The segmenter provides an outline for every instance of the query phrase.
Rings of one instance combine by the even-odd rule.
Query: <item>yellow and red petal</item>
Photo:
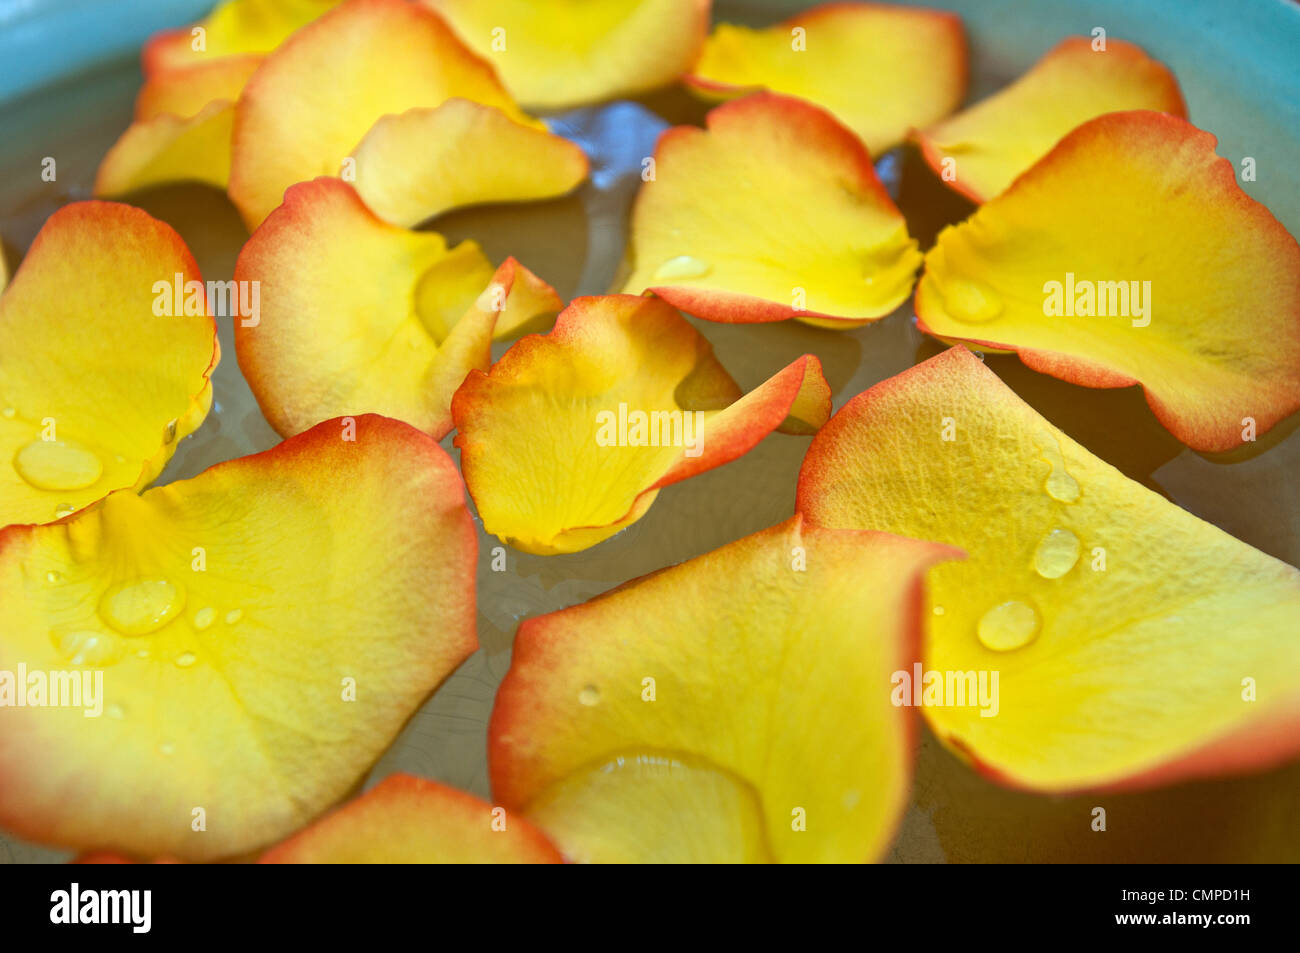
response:
[[[173,70],[185,69],[231,57],[270,53],[295,31],[337,5],[340,0],[224,0],[204,19],[190,26],[156,33],[146,44],[142,54],[142,67],[147,78]]]
[[[559,109],[632,96],[674,83],[690,68],[701,48],[709,24],[710,0],[602,0],[598,3],[569,0],[423,0],[447,19],[465,43],[494,65],[511,93],[527,108]]]
[[[228,184],[235,101],[262,59],[258,56],[227,57],[185,69],[167,71],[148,78],[136,100],[134,121],[105,156],[96,175],[95,195],[111,197],[159,184],[184,181],[202,182],[224,190]]]
[[[393,774],[357,799],[349,802],[264,854],[260,863],[295,864],[345,863],[460,864],[562,863],[562,857],[545,836],[522,816],[516,816],[464,792],[436,782],[404,774]]]
[[[625,295],[577,298],[559,315],[550,334],[525,336],[487,372],[472,371],[453,398],[452,409],[463,473],[485,529],[520,550],[541,554],[573,552],[595,545],[641,518],[662,487],[724,464],[750,451],[766,434],[785,425],[797,432],[812,432],[829,417],[830,392],[815,356],[805,355],[743,397],[704,337],[663,300]]]
[[[554,290],[510,259],[495,273],[476,243],[467,241],[451,249],[437,233],[411,231],[382,222],[363,204],[351,185],[326,177],[291,187],[283,204],[259,227],[242,249],[234,270],[237,283],[259,289],[260,313],[236,320],[236,347],[239,363],[268,422],[285,437],[339,415],[374,412],[401,419],[440,439],[451,429],[450,400],[471,368],[487,369],[494,332],[505,336],[543,313],[556,314],[562,305]]]
[[[718,107],[708,114],[706,130],[682,126],[663,134],[655,152],[654,178],[642,186],[633,211],[629,255],[632,271],[622,290],[631,294],[650,291],[697,317],[731,324],[796,319],[819,326],[850,329],[887,315],[908,297],[921,256],[903,218],[875,174],[869,155],[854,135],[822,109],[796,99],[764,93]]]
[[[135,103],[134,118],[138,123],[165,114],[183,118],[192,117],[213,101],[223,101],[234,104],[248,80],[264,59],[260,56],[249,55],[222,59],[181,70],[174,70],[149,77],[141,88]]]
[[[939,337],[1016,351],[1028,367],[1086,387],[1118,387],[1141,384],[1156,418],[1182,442],[1200,451],[1225,451],[1241,444],[1247,417],[1261,433],[1300,407],[1300,246],[1270,212],[1238,187],[1231,163],[1214,154],[1215,138],[1176,117],[1156,112],[1109,113],[1077,128],[1003,194],[979,208],[968,221],[942,231],[917,288],[916,306],[922,329]]]
[[[348,158],[380,117],[419,107],[434,107],[455,96],[499,108],[510,118],[523,123],[535,122],[520,112],[502,86],[491,65],[468,50],[437,15],[419,5],[398,0],[351,0],[306,26],[270,55],[249,81],[237,105],[229,193],[251,230],[279,204],[288,186],[323,175],[340,175]]]
[[[1048,152],[1063,136],[1085,121],[1110,112],[1153,109],[1185,118],[1186,109],[1175,77],[1162,63],[1147,56],[1141,48],[1118,39],[1106,38],[1104,49],[1095,49],[1090,38],[1070,37],[1058,44],[1016,81],[983,101],[914,134],[924,158],[946,183],[978,204],[1004,191],[1014,180]]]
[[[581,605],[525,621],[518,630],[510,669],[498,693],[489,729],[489,764],[495,798],[532,818],[571,860],[604,862],[871,861],[886,849],[907,798],[915,723],[907,707],[893,704],[891,683],[898,671],[910,671],[918,652],[923,575],[927,567],[960,554],[948,547],[878,533],[830,530],[807,525],[797,517],[687,562],[659,571]]]
[[[137,208],[94,200],[65,206],[46,221],[0,302],[0,525],[50,522],[122,488],[142,488],[158,475],[181,439],[198,428],[212,401],[210,378],[219,358],[216,330],[195,260],[176,231]]]
[[[197,182],[225,189],[229,179],[231,138],[235,113],[233,103],[215,99],[192,117],[184,118],[164,113],[150,119],[133,122],[104,157],[97,172],[93,194],[102,197],[116,197],[145,188],[173,182]]]
[[[438,107],[413,109],[399,115],[384,116],[372,127],[353,154],[356,161],[356,190],[369,207],[381,218],[391,223],[410,227],[453,208],[494,202],[527,201],[559,197],[576,188],[588,175],[588,159],[579,146],[557,135],[515,122],[498,109],[463,99],[450,99]]]
[[[967,81],[967,49],[961,19],[954,13],[869,3],[825,3],[771,27],[756,29],[724,23],[717,25],[686,80],[688,86],[706,98],[724,99],[764,89],[805,99],[830,111],[862,140],[874,156],[903,141],[911,128],[929,125],[954,111],[964,99]]]
[[[927,672],[999,674],[995,717],[935,694],[923,711],[939,738],[989,776],[1009,785],[1047,792],[1146,786],[1205,775],[1266,768],[1300,753],[1300,572],[1181,510],[1097,458],[1038,415],[966,349],[954,348],[856,396],[814,438],[799,479],[798,510],[817,525],[880,530],[959,545],[970,558],[934,568],[927,579],[931,610],[923,659]]]
[[[403,423],[372,415],[326,422],[264,453],[220,464],[193,479],[137,494],[116,492],[93,508],[54,525],[0,531],[0,594],[7,620],[0,638],[0,670],[102,675],[95,718],[79,707],[0,707],[0,825],[29,840],[86,850],[200,861],[237,855],[280,840],[317,816],[352,789],[422,701],[476,647],[474,585],[476,538],[455,466],[432,439]]]

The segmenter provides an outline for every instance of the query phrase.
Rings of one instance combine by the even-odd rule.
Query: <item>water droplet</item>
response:
[[[1078,538],[1071,530],[1056,528],[1049,533],[1039,542],[1034,555],[1034,568],[1041,577],[1055,579],[1062,577],[1072,569],[1078,560],[1081,546]]]
[[[1052,498],[1065,503],[1073,503],[1079,499],[1081,492],[1078,482],[1068,471],[1057,439],[1049,433],[1041,433],[1035,438],[1035,442],[1043,459],[1047,461],[1050,467],[1045,484],[1046,491]]]
[[[178,423],[178,419],[172,419],[166,426],[164,436],[164,443],[169,444],[175,441],[177,435]]]
[[[654,280],[687,280],[705,277],[711,272],[712,267],[709,263],[687,255],[681,255],[668,260],[657,269],[653,276]]]
[[[16,413],[16,409],[12,407],[6,407],[0,410],[0,415],[7,419],[11,419],[15,417]]]
[[[61,504],[56,507],[55,514],[56,518],[61,519],[71,515],[77,511],[77,506],[70,504]]]
[[[842,797],[842,803],[844,808],[851,811],[857,806],[861,798],[860,792],[856,790],[847,790]]]
[[[106,710],[108,715],[112,718],[118,720],[124,719],[125,715],[125,710],[121,704],[113,704],[108,706]]]
[[[135,654],[137,658],[146,659],[151,656],[151,651],[147,648],[142,648],[137,650]]]
[[[58,635],[56,645],[60,652],[73,665],[101,666],[111,664],[119,658],[121,648],[117,640],[112,635],[92,630],[77,630]]]
[[[58,440],[35,440],[22,447],[15,456],[13,466],[21,478],[37,489],[57,491],[84,489],[97,483],[104,472],[102,462],[92,451],[72,441]]]
[[[599,689],[593,685],[587,685],[579,692],[579,699],[580,703],[586,706],[594,706],[599,703],[600,697]]]
[[[174,754],[175,750],[175,745],[170,742],[165,742],[159,745],[159,752],[165,756],[170,756]]]
[[[1027,603],[1017,600],[1008,600],[989,609],[979,621],[977,628],[978,639],[985,647],[995,651],[1011,651],[1029,644],[1038,634],[1040,623],[1037,611]]]
[[[99,606],[100,616],[116,629],[126,635],[135,636],[149,634],[165,626],[184,606],[185,599],[183,590],[164,579],[146,579],[120,585],[106,593]]]
[[[943,284],[941,292],[947,311],[955,320],[966,323],[979,323],[992,320],[1002,313],[1004,306],[1002,300],[993,289],[982,283],[965,279],[955,278]]]
[[[56,571],[50,571],[46,573],[46,579],[49,584],[57,584],[63,580],[62,574]]]
[[[176,666],[184,668],[192,666],[196,663],[197,659],[196,655],[191,652],[184,652],[176,657],[175,662]]]
[[[942,606],[934,606],[932,610],[933,614],[937,616],[942,616],[945,612],[945,608]]]
[[[235,609],[228,612],[225,616],[225,623],[232,625],[240,621],[243,615],[242,609]]]
[[[201,631],[206,629],[214,622],[216,615],[216,610],[211,607],[205,607],[198,610],[195,615],[193,623],[196,629]]]

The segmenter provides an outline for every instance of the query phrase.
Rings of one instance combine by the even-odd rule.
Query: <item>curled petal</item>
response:
[[[816,357],[807,354],[743,397],[702,336],[672,308],[658,299],[624,295],[578,298],[561,313],[551,333],[522,338],[488,372],[472,371],[455,395],[452,406],[463,473],[486,530],[523,551],[544,554],[579,551],[610,537],[644,515],[660,488],[729,462],[752,449],[764,436],[783,425],[798,432],[813,432],[830,414],[830,392]]]
[[[926,258],[926,270],[917,288],[916,307],[922,329],[938,336],[1017,352],[1028,367],[1086,387],[1122,387],[1140,383],[1157,418],[1177,438],[1198,451],[1224,451],[1240,445],[1247,417],[1263,432],[1300,406],[1300,245],[1267,210],[1238,187],[1231,163],[1215,155],[1215,138],[1172,115],[1141,111],[1103,115],[1074,130],[1005,192],[979,209],[968,221],[945,230]]]
[[[908,297],[921,256],[902,216],[876,176],[870,157],[857,139],[825,111],[802,101],[772,94],[758,94],[711,110],[707,130],[681,126],[663,134],[655,154],[654,177],[642,186],[633,213],[630,253],[632,272],[623,289],[627,293],[653,292],[681,309],[704,319],[732,323],[764,322],[793,318],[824,327],[852,328],[888,314]]]
[[[237,105],[229,193],[251,230],[277,206],[288,186],[323,175],[347,174],[345,163],[379,117],[419,107],[434,107],[456,96],[501,109],[509,118],[524,123],[535,123],[520,112],[502,86],[490,64],[469,51],[438,16],[414,3],[397,0],[351,0],[303,28],[266,59],[248,83]]]
[[[1107,37],[1104,49],[1096,50],[1088,38],[1070,37],[1056,46],[1015,82],[977,104],[916,134],[924,158],[946,183],[978,204],[1000,193],[1055,145],[1064,135],[1087,120],[1111,112],[1145,109],[1186,117],[1186,109],[1175,77],[1163,64],[1147,56],[1138,46]]]
[[[370,130],[355,151],[357,192],[370,208],[385,221],[409,227],[456,207],[495,202],[539,200],[564,195],[579,185],[588,173],[588,161],[580,147],[561,137],[511,120],[500,110],[462,99],[453,99],[431,109],[415,109],[381,118]],[[411,161],[412,154],[420,157],[418,164]]]
[[[407,425],[380,416],[331,420],[262,454],[223,463],[193,479],[143,493],[120,492],[60,524],[0,531],[0,595],[7,619],[0,637],[0,672],[68,672],[81,683],[103,679],[81,707],[0,707],[0,825],[28,839],[85,850],[200,861],[240,854],[286,837],[343,796],[379,756],[423,699],[476,648],[474,588],[476,536],[454,465],[434,441]],[[206,829],[192,826],[201,807]]]
[[[696,58],[708,28],[710,0],[608,0],[576,6],[569,0],[424,0],[425,4],[445,16],[466,43],[495,66],[511,93],[528,108],[560,109],[640,94],[675,82]]]
[[[554,290],[510,259],[496,272],[473,241],[452,248],[436,233],[411,231],[384,223],[365,207],[351,186],[337,179],[322,178],[290,188],[285,201],[247,241],[236,264],[235,279],[259,287],[260,313],[236,321],[236,346],[239,363],[268,421],[284,436],[298,433],[327,418],[371,411],[404,420],[439,439],[451,430],[450,399],[471,369],[489,367],[492,336],[513,334],[540,315],[557,313],[562,305]]]
[[[212,401],[210,378],[219,358],[216,330],[195,261],[177,232],[138,209],[94,200],[65,206],[46,222],[0,301],[0,525],[50,522],[122,488],[143,488],[160,473],[181,439],[199,427]]]
[[[1300,752],[1300,645],[1295,622],[1300,612],[1300,572],[1202,522],[1098,459],[1038,415],[966,349],[956,347],[854,397],[813,440],[799,479],[798,510],[817,525],[881,530],[960,545],[970,559],[932,569],[924,668],[941,676],[940,689],[930,696],[915,688],[929,723],[942,740],[988,775],[1006,784],[1041,791],[1136,787],[1272,766]],[[942,686],[953,673],[964,680],[984,676],[993,687],[988,705],[959,701]]]
[[[522,817],[509,817],[505,811],[464,792],[433,781],[397,773],[264,854],[260,863],[293,864],[459,864],[562,863],[562,858],[544,835]]]
[[[891,704],[891,678],[916,658],[923,573],[928,566],[960,554],[947,547],[876,533],[830,530],[808,526],[797,517],[685,563],[659,571],[581,605],[523,622],[516,637],[510,669],[499,690],[489,729],[489,763],[494,795],[504,805],[525,811],[573,860],[607,862],[870,861],[886,849],[907,797],[914,726],[907,708]]]
[[[961,19],[954,13],[869,3],[841,2],[823,4],[767,29],[757,29],[721,23],[710,36],[686,83],[707,98],[725,99],[763,89],[798,97],[826,108],[857,135],[874,156],[903,141],[909,130],[939,120],[961,104],[967,84],[967,49]]]
[[[295,31],[337,5],[340,0],[224,0],[207,17],[190,27],[159,32],[146,43],[142,56],[142,65],[147,78],[169,71],[189,68],[231,57],[269,53]]]

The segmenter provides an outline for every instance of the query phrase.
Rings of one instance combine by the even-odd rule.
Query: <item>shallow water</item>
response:
[[[420,709],[370,774],[367,785],[396,770],[433,777],[487,798],[485,733],[496,687],[508,667],[514,627],[521,618],[569,606],[632,578],[689,558],[785,519],[792,513],[797,472],[810,438],[773,435],[742,459],[665,490],[645,517],[624,533],[585,552],[547,558],[509,551],[507,572],[490,571],[494,538],[480,534],[479,651]],[[890,857],[897,861],[1228,861],[1300,859],[1300,821],[1294,812],[1300,765],[1246,778],[1193,783],[1143,794],[1048,798],[1008,791],[976,776],[923,730],[912,803]],[[1300,561],[1300,436],[1293,418],[1234,460],[1212,459],[1186,450],[1155,421],[1139,390],[1089,391],[1031,372],[1012,357],[990,356],[987,363],[1028,402],[1091,451],[1198,516],[1292,565]],[[511,254],[555,286],[564,298],[608,291],[620,266],[627,206],[639,180],[640,164],[664,123],[701,122],[705,106],[674,90],[635,104],[616,104],[552,118],[557,128],[595,151],[592,180],[572,197],[534,205],[484,208],[446,215],[431,226],[453,241],[474,237],[495,262]],[[0,229],[11,271],[46,217],[65,202],[87,198],[97,162],[128,123],[139,78],[130,60],[0,110],[6,142],[0,157]],[[742,387],[747,391],[805,352],[818,355],[833,389],[836,410],[856,393],[937,353],[943,346],[915,330],[910,302],[880,322],[852,332],[821,331],[794,322],[740,327],[693,320]],[[191,477],[217,462],[269,448],[279,441],[254,402],[236,364],[231,321],[226,315],[219,325],[224,358],[214,377],[215,405],[202,427],[183,442],[158,483]],[[175,186],[138,194],[131,201],[176,227],[194,252],[205,279],[228,280],[246,232],[225,195],[201,187]],[[971,205],[943,187],[913,151],[901,150],[883,157],[879,165],[924,250],[940,229],[969,215]],[[972,98],[1002,86],[1034,58],[1013,64],[974,49]],[[59,860],[68,855],[0,837],[0,861]],[[1185,81],[1194,120],[1214,129],[1214,109],[1250,107],[1227,97],[1198,101]],[[1106,806],[1110,832],[1091,832],[1091,809]],[[41,158],[58,158],[57,183],[40,180]],[[1276,209],[1294,233],[1300,226]]]

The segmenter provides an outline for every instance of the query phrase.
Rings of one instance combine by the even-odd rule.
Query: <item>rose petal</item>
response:
[[[655,573],[586,603],[524,622],[517,635],[510,669],[498,693],[489,731],[489,758],[494,794],[502,804],[527,813],[573,860],[609,862],[869,861],[886,849],[907,798],[914,724],[907,709],[891,704],[891,677],[915,658],[924,569],[958,553],[946,547],[875,533],[833,531],[802,525],[798,517],[693,560]]]
[[[64,206],[45,223],[0,303],[0,525],[50,522],[122,488],[143,488],[160,473],[181,439],[199,427],[212,401],[210,378],[220,356],[216,333],[195,260],[176,231],[137,208],[92,200]]]
[[[722,23],[713,30],[686,83],[707,98],[723,99],[763,89],[799,97],[826,108],[860,137],[874,156],[903,141],[910,128],[928,125],[958,108],[965,94],[967,78],[967,49],[960,17],[953,13],[867,3],[836,2],[820,5],[763,30]]]
[[[444,15],[467,44],[496,67],[510,92],[528,108],[560,109],[640,94],[675,82],[692,64],[708,30],[710,0],[604,0],[575,6],[571,0],[425,0],[426,5]]]
[[[544,835],[522,817],[510,817],[501,809],[461,791],[433,781],[396,773],[262,856],[260,863],[297,864],[457,864],[562,863],[562,858]]]
[[[453,208],[486,203],[556,198],[573,190],[587,177],[588,161],[580,147],[559,136],[512,121],[500,110],[462,99],[452,99],[432,109],[416,109],[379,119],[355,151],[358,194],[379,217],[396,225],[413,226]],[[412,154],[421,157],[418,164],[411,161]]]
[[[791,429],[806,433],[816,429],[830,414],[830,392],[816,357],[806,354],[745,396],[715,358],[708,342],[672,308],[658,299],[623,295],[577,298],[557,318],[553,332],[522,338],[488,372],[472,371],[451,402],[463,472],[485,530],[524,551],[542,554],[577,551],[595,545],[643,516],[660,488],[736,459],[793,416]],[[638,433],[634,415],[645,415]]]
[[[642,186],[633,212],[630,254],[632,272],[622,290],[633,294],[649,290],[690,314],[714,321],[742,323],[797,319],[813,325],[851,329],[888,314],[908,297],[921,256],[903,218],[881,184],[861,142],[823,110],[799,100],[762,93],[710,111],[707,131],[684,126],[666,132],[656,148],[654,178]]]
[[[351,0],[302,28],[270,56],[248,82],[236,108],[230,194],[251,230],[279,204],[287,187],[318,176],[346,173],[344,163],[379,117],[418,107],[433,107],[456,96],[499,108],[510,118],[523,123],[534,122],[519,111],[499,82],[491,65],[466,49],[438,16],[416,4],[393,0]]]
[[[1214,155],[1215,138],[1175,117],[1154,111],[1106,114],[1077,128],[1003,194],[981,207],[968,221],[945,230],[926,258],[926,270],[917,288],[916,306],[922,329],[940,337],[1017,351],[1028,367],[1088,387],[1121,387],[1140,383],[1156,416],[1177,438],[1197,450],[1220,451],[1239,446],[1249,417],[1261,433],[1300,407],[1300,247],[1268,210],[1238,188],[1231,163]]]
[[[351,186],[337,179],[323,178],[291,187],[284,202],[246,242],[234,269],[237,282],[258,283],[261,314],[236,321],[236,346],[239,363],[269,423],[284,436],[298,433],[327,418],[371,411],[404,420],[439,439],[451,430],[450,398],[472,368],[487,369],[493,335],[507,336],[542,314],[556,314],[562,305],[554,290],[510,259],[496,273],[477,245],[469,241],[450,249],[437,233],[410,231],[384,223],[366,208]]]
[[[1002,192],[1020,175],[1046,154],[1067,133],[1085,121],[1109,112],[1142,109],[1162,111],[1185,118],[1186,110],[1176,79],[1164,65],[1146,55],[1138,46],[1107,37],[1104,50],[1095,50],[1089,38],[1071,37],[1059,43],[1018,80],[983,101],[916,134],[924,158],[946,183],[978,204]]]
[[[931,604],[924,668],[937,673],[999,673],[995,718],[976,705],[925,706],[924,713],[938,737],[985,773],[1006,784],[1041,791],[1143,786],[1220,773],[1264,769],[1300,752],[1300,637],[1300,572],[1195,518],[1098,459],[1038,415],[964,348],[954,348],[856,396],[814,438],[799,479],[798,510],[819,525],[883,530],[957,545],[969,552],[969,560],[932,569],[927,583]]]
[[[143,493],[116,492],[93,509],[57,524],[0,531],[0,596],[7,618],[0,640],[0,671],[102,673],[101,717],[87,717],[81,707],[0,707],[0,825],[27,839],[75,848],[202,861],[235,855],[283,838],[342,797],[386,748],[418,705],[476,647],[474,589],[476,536],[454,465],[433,440],[404,424],[379,416],[329,421],[264,453],[220,464],[196,478]]]

